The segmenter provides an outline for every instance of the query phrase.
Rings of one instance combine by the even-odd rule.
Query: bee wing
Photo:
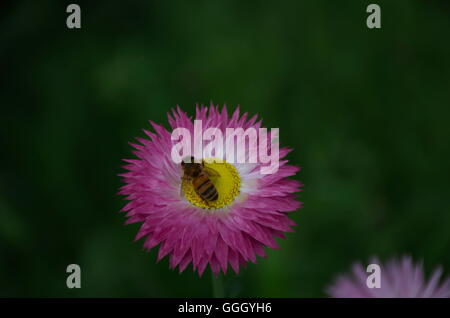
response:
[[[182,184],[181,182],[180,187],[180,197],[183,198],[184,198],[184,194]],[[187,181],[187,182],[191,181],[191,177],[190,179],[189,177],[184,175],[182,178],[182,180]]]
[[[204,167],[203,169],[206,174],[211,178],[216,178],[220,177],[220,175],[217,171],[213,169],[208,167]]]

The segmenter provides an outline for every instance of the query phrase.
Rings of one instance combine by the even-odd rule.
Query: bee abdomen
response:
[[[200,176],[194,180],[194,187],[197,191],[197,192],[204,200],[209,201],[214,201],[218,199],[218,195],[217,191],[215,187],[209,178],[206,176],[200,175],[202,176]]]

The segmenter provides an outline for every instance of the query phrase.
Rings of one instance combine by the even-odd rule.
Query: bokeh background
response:
[[[297,177],[306,185],[300,197],[306,207],[290,215],[298,224],[295,233],[280,241],[281,249],[268,251],[268,257],[248,266],[240,275],[225,276],[228,296],[324,297],[324,290],[336,274],[348,270],[353,261],[367,261],[373,254],[385,259],[406,253],[424,262],[427,274],[440,263],[450,274],[449,143],[450,70],[449,1],[376,1],[382,8],[382,29],[372,31],[365,26],[369,1],[80,1],[83,29],[66,29],[66,1],[2,1],[0,10],[0,297],[208,297],[212,294],[209,270],[199,279],[189,266],[184,274],[169,270],[167,260],[156,263],[156,251],[145,253],[140,242],[132,242],[139,225],[123,226],[124,216],[118,212],[125,202],[116,193],[120,185],[121,159],[133,157],[128,142],[149,128],[148,119],[166,124],[166,112],[179,103],[191,115],[196,103],[240,104],[243,111],[261,114],[267,127],[280,127],[282,144],[295,148],[288,158],[303,169]],[[66,289],[66,265],[74,263],[82,266],[82,289]]]

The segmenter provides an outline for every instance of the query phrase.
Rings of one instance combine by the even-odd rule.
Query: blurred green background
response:
[[[303,168],[297,177],[306,185],[300,199],[306,207],[290,215],[299,225],[278,250],[268,250],[268,257],[248,266],[239,276],[227,275],[225,283],[231,296],[324,297],[324,289],[338,272],[347,271],[352,262],[378,255],[383,259],[407,253],[424,262],[427,273],[440,263],[450,273],[449,153],[450,57],[450,6],[448,1],[376,1],[382,8],[382,29],[373,31],[366,27],[368,1],[76,1],[82,8],[82,29],[66,29],[66,1],[4,1],[0,6],[0,152],[0,296],[59,297],[209,297],[211,293],[209,269],[200,280],[190,267],[182,274],[169,270],[167,260],[156,263],[156,251],[144,253],[141,242],[132,243],[139,225],[123,226],[124,216],[118,213],[125,201],[115,194],[120,186],[121,159],[133,157],[128,142],[143,134],[141,128],[149,128],[148,119],[166,124],[166,112],[179,103],[191,115],[196,102],[241,105],[242,110],[262,115],[267,127],[279,127],[283,144],[294,148],[288,159]],[[82,289],[66,289],[66,265],[74,263],[82,266]]]

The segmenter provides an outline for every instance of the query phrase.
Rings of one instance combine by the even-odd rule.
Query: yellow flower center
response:
[[[210,179],[217,191],[218,195],[218,199],[214,201],[207,201],[200,197],[200,196],[194,189],[192,181],[183,179],[181,185],[184,196],[191,204],[204,209],[219,209],[231,203],[239,195],[241,182],[238,172],[234,166],[224,161],[221,162],[219,159],[212,159],[204,159],[205,167],[215,170],[220,176],[211,177]]]

